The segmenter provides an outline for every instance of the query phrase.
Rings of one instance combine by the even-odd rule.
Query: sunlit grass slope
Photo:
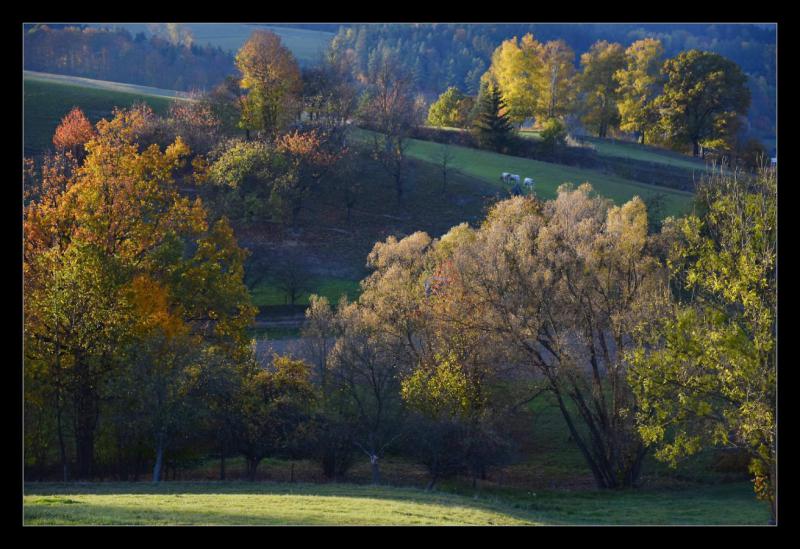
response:
[[[340,485],[308,485],[225,483],[167,483],[155,488],[147,485],[125,484],[108,484],[69,486],[50,485],[31,487],[24,499],[24,519],[26,524],[202,524],[389,525],[424,525],[428,524],[455,525],[530,524],[536,522],[529,513],[494,503],[451,494],[427,493],[418,489]]]
[[[664,196],[664,216],[681,215],[689,210],[692,197],[691,193],[658,186],[645,184],[592,170],[534,160],[464,147],[451,145],[452,167],[466,174],[496,185],[501,188],[509,188],[500,179],[501,172],[510,172],[535,179],[535,193],[543,199],[552,199],[556,197],[558,187],[563,183],[568,182],[578,185],[585,182],[590,182],[597,193],[611,199],[617,204],[621,204],[636,196],[645,199],[660,193]],[[429,162],[435,162],[442,144],[412,139],[408,149],[408,156]],[[368,133],[363,130],[355,130],[356,139],[368,140]]]
[[[693,170],[701,172],[710,168],[702,160],[694,159],[680,153],[645,145],[590,137],[586,137],[585,139],[597,152],[601,156],[636,160]],[[525,138],[540,139],[539,131],[523,131],[519,134]]]
[[[285,484],[237,482],[199,483],[166,482],[156,487],[148,483],[62,484],[27,484],[24,499],[24,522],[29,525],[52,524],[190,524],[383,525],[648,524],[766,524],[769,514],[766,506],[756,500],[748,483],[740,483],[669,490],[528,492],[510,489],[472,495],[424,491],[420,489],[336,484]]]

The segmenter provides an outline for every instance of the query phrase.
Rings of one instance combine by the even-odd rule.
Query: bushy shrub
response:
[[[551,148],[564,145],[566,141],[567,133],[565,128],[562,122],[555,118],[549,118],[544,124],[541,133],[542,140],[544,144]]]

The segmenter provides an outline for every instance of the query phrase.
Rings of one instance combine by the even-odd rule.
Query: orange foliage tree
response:
[[[24,215],[25,375],[39,395],[26,393],[26,401],[39,402],[58,417],[57,426],[65,472],[69,453],[64,442],[66,425],[73,425],[78,477],[92,478],[97,432],[103,425],[108,390],[147,391],[139,401],[148,404],[141,413],[148,418],[143,431],[156,444],[161,457],[178,426],[164,424],[174,402],[185,403],[185,393],[164,393],[165,387],[188,382],[187,371],[201,359],[187,350],[213,348],[233,361],[242,360],[250,353],[245,329],[256,314],[243,280],[245,251],[238,247],[232,230],[224,218],[210,225],[202,202],[181,196],[174,181],[175,171],[184,167],[190,148],[179,138],[163,150],[154,144],[142,149],[135,139],[142,118],[136,110],[120,111],[110,120],[100,120],[92,137],[85,145],[86,156],[83,164],[69,173],[55,168],[43,171],[40,192],[26,205]],[[136,384],[133,366],[146,363],[139,371],[150,384]],[[114,432],[111,420],[104,426]]]
[[[62,120],[55,132],[53,138],[53,143],[57,151],[69,151],[77,158],[82,158],[84,154],[84,145],[94,136],[95,132],[94,128],[91,123],[83,112],[79,107],[74,107]]]

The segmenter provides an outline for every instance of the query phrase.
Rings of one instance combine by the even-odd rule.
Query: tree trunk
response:
[[[163,463],[163,456],[164,450],[163,437],[159,435],[157,442],[156,458],[152,476],[152,482],[156,483],[160,482],[161,478],[161,471]]]
[[[225,468],[225,457],[226,459],[225,450],[225,446],[222,442],[221,449],[220,471],[219,474],[220,480],[225,480],[226,473]]]
[[[438,474],[434,473],[429,483],[426,488],[426,491],[432,491],[438,479]]]
[[[396,195],[398,204],[402,204],[403,193],[402,178],[400,174],[396,174],[395,177]]]
[[[57,406],[57,429],[59,442],[60,456],[64,483],[69,481],[69,474],[65,443],[63,434],[62,417],[62,412],[60,402],[60,396],[58,399],[59,404]]]
[[[699,157],[700,149],[699,144],[697,140],[693,140],[692,142],[693,146],[693,156],[695,157]]]
[[[381,477],[379,463],[379,457],[373,453],[370,458],[372,477],[372,484],[377,485],[381,483]]]
[[[257,468],[260,462],[260,459],[250,458],[248,460],[248,479],[253,483],[256,479]]]
[[[78,388],[76,392],[74,401],[75,413],[75,434],[78,477],[84,479],[90,479],[93,474],[93,463],[95,432],[98,411],[97,406],[97,397],[92,388],[93,382],[87,366],[79,353],[75,358],[75,368],[78,381]]]
[[[78,477],[85,480],[91,479],[93,472],[94,431],[79,427],[79,431],[76,437],[77,471]]]

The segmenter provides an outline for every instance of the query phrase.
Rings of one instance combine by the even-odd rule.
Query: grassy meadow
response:
[[[428,479],[424,468],[403,458],[388,455],[382,461],[383,486],[371,486],[369,460],[360,455],[341,483],[326,483],[317,464],[308,460],[292,461],[270,458],[261,462],[256,482],[245,482],[245,462],[240,456],[227,459],[227,481],[216,481],[220,461],[211,457],[189,468],[177,471],[177,479],[154,485],[145,477],[139,482],[65,483],[27,483],[23,500],[25,525],[57,524],[72,525],[119,524],[156,525],[199,524],[238,525],[573,525],[765,525],[770,517],[767,505],[756,500],[751,483],[740,474],[731,476],[716,471],[709,453],[682,465],[680,477],[650,457],[646,462],[642,488],[634,490],[599,491],[594,488],[588,468],[569,437],[562,418],[550,396],[543,396],[530,403],[527,414],[520,417],[519,428],[524,430],[524,461],[489,470],[487,478],[472,485],[470,479],[458,477],[441,481],[435,491],[422,490]]]
[[[357,298],[360,290],[358,281],[348,279],[332,277],[311,277],[307,286],[312,289],[303,293],[296,301],[295,305],[309,305],[310,294],[316,294],[327,298],[331,304],[336,304],[342,295],[347,295],[350,300]],[[265,280],[251,288],[251,295],[253,299],[253,304],[260,308],[284,305],[288,305],[288,297],[285,292],[277,288],[273,280]]]
[[[104,88],[100,86],[90,87],[84,84],[63,83],[37,76],[25,75],[23,82],[23,109],[24,123],[23,127],[24,149],[26,155],[41,153],[52,147],[52,137],[62,118],[75,106],[79,106],[93,123],[110,116],[114,107],[128,107],[136,103],[147,102],[155,112],[162,114],[166,112],[174,98],[146,93]]]
[[[661,148],[615,140],[590,137],[584,137],[583,140],[594,148],[599,156],[629,159],[698,171],[704,171],[709,168],[703,161],[672,151]],[[523,137],[536,140],[540,139],[540,132],[536,130],[524,130],[519,133]]]
[[[449,145],[453,156],[452,165],[454,169],[503,189],[510,188],[499,179],[502,172],[518,173],[521,177],[532,177],[535,182],[535,193],[543,199],[552,199],[556,197],[557,189],[562,183],[570,182],[576,185],[586,182],[590,182],[597,193],[611,199],[617,204],[621,204],[636,196],[644,199],[659,194],[664,196],[663,216],[680,215],[688,212],[693,194],[678,190],[646,184],[593,170],[562,165],[453,145]],[[442,145],[434,142],[411,139],[407,154],[411,157],[428,162],[435,163]],[[368,140],[368,133],[363,130],[356,130],[356,139]]]
[[[742,483],[704,488],[607,492],[491,491],[466,495],[410,488],[345,484],[310,484],[223,482],[166,482],[155,486],[148,483],[27,484],[23,500],[25,525],[105,525],[122,524],[145,525],[531,525],[598,524],[606,525],[709,524],[721,525],[765,524],[769,518],[767,509],[753,498],[751,486]]]

